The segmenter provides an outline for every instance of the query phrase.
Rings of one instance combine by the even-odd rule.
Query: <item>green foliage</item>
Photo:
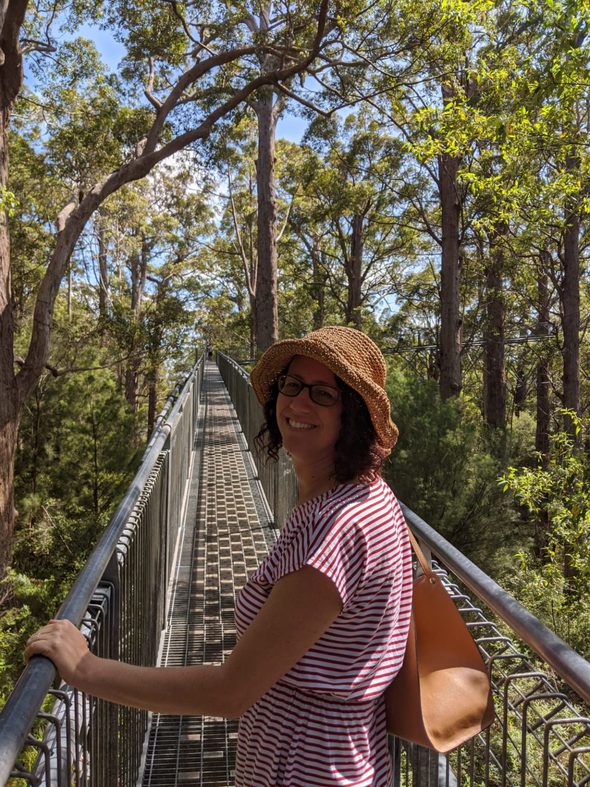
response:
[[[41,625],[46,623],[48,616],[55,613],[60,602],[65,595],[64,588],[54,580],[39,580],[18,572],[13,569],[9,569],[0,587],[0,705],[2,705],[10,692],[19,673],[24,666],[23,657],[24,646],[29,636]]]
[[[54,215],[55,202],[64,197],[59,181],[51,176],[46,158],[35,149],[35,140],[24,128],[22,133],[13,132],[10,136],[11,162],[9,188],[14,197],[9,219],[12,245],[12,291],[14,299],[17,327],[31,307],[31,301],[44,271],[43,263],[51,242],[50,222]]]
[[[17,467],[17,503],[20,515],[16,534],[14,566],[31,577],[64,581],[71,579],[82,566],[131,477],[137,458],[133,445],[134,424],[112,374],[105,369],[56,379],[47,376],[40,385],[23,419],[20,435],[21,445]]]
[[[396,372],[390,374],[388,387],[393,409],[393,416],[400,430],[400,436],[387,469],[387,476],[400,499],[491,575],[497,577],[510,562],[524,535],[518,528],[518,516],[498,487],[497,478],[511,458],[520,458],[530,451],[533,427],[531,419],[526,416],[517,419],[511,431],[501,435],[488,433],[482,425],[480,413],[465,398],[441,402],[436,382]]]
[[[513,575],[511,583],[523,603],[575,648],[587,657],[590,653],[590,594],[588,590],[590,577],[590,459],[586,450],[581,448],[586,442],[590,433],[590,420],[578,417],[572,411],[563,411],[571,420],[575,428],[575,438],[566,432],[558,432],[551,437],[549,455],[538,459],[534,466],[510,467],[500,481],[503,491],[512,493],[517,503],[526,510],[537,533],[537,550],[521,549],[518,554],[521,570]]]
[[[280,334],[299,335],[322,323],[346,321],[354,219],[362,218],[362,323],[383,345],[439,345],[442,296],[438,263],[442,242],[438,167],[446,155],[460,158],[456,192],[460,210],[461,316],[464,346],[463,396],[442,404],[437,388],[437,349],[404,354],[389,384],[401,436],[388,471],[399,497],[498,579],[509,582],[529,607],[587,653],[589,626],[585,588],[589,578],[587,459],[565,435],[555,435],[548,460],[531,466],[533,382],[540,360],[547,359],[552,404],[561,394],[561,337],[507,351],[508,395],[522,388],[509,429],[489,432],[481,424],[483,356],[468,343],[482,336],[489,299],[484,283],[494,248],[501,242],[504,325],[508,336],[540,321],[565,319],[559,297],[565,232],[571,211],[588,214],[587,79],[589,5],[578,0],[528,0],[524,3],[397,0],[368,5],[352,0],[337,4],[330,55],[315,73],[287,87],[330,109],[352,106],[352,113],[302,111],[312,120],[302,145],[278,142],[276,151]],[[250,109],[242,106],[208,142],[206,165],[192,153],[109,198],[78,244],[54,312],[52,364],[56,369],[110,367],[69,375],[43,377],[22,419],[17,474],[18,521],[14,570],[7,578],[0,627],[1,677],[19,652],[25,632],[51,611],[87,555],[132,473],[149,395],[162,392],[172,371],[184,364],[200,339],[243,357],[249,355],[252,298],[257,262],[256,136]],[[28,55],[35,93],[24,91],[13,115],[9,183],[0,191],[0,207],[9,215],[17,354],[26,355],[35,296],[53,246],[56,208],[79,200],[91,185],[131,156],[181,73],[200,59],[250,41],[288,43],[291,52],[285,63],[308,46],[314,20],[308,3],[280,5],[268,31],[256,30],[262,10],[247,3],[151,3],[146,0],[58,3],[46,7],[32,3],[23,39],[55,47],[50,56]],[[191,129],[261,67],[263,53],[216,69],[185,92],[160,137]],[[127,49],[119,74],[110,74],[91,40],[49,37],[54,12],[61,32],[74,35],[88,18],[113,34]],[[545,275],[550,317],[541,318],[538,288]],[[588,258],[587,222],[582,222],[579,246],[583,271]],[[98,254],[107,272],[99,303]],[[589,309],[588,277],[582,283],[582,311]],[[588,340],[583,335],[582,368],[588,365]],[[588,380],[582,380],[582,400],[588,402]],[[524,571],[510,571],[516,553]],[[585,443],[586,423],[579,422],[579,439]],[[230,178],[235,216],[227,193]]]
[[[0,701],[5,698],[22,668],[22,654],[27,637],[54,614],[89,555],[131,479],[139,458],[134,448],[134,423],[112,373],[105,369],[53,379],[49,374],[42,379],[23,417],[20,433],[20,450],[18,455],[16,500],[19,516],[15,533],[13,564],[0,587]]]

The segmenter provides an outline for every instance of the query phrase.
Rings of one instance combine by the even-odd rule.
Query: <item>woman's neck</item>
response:
[[[293,463],[298,482],[298,502],[303,503],[328,491],[336,485],[336,481],[332,463],[328,466],[322,463],[314,466],[304,462],[300,464],[295,461]]]

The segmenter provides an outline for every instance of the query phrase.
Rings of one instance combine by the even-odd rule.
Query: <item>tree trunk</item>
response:
[[[22,401],[14,369],[14,321],[11,282],[10,240],[8,222],[8,218],[4,209],[0,209],[0,517],[0,580],[4,576],[6,568],[10,564],[12,553],[12,543],[16,514],[14,503],[14,468]],[[3,190],[8,187],[8,134],[9,108],[4,105],[0,109],[0,186]],[[4,99],[2,88],[0,95]]]
[[[256,283],[256,342],[258,351],[264,351],[278,339],[277,265],[276,230],[275,163],[275,133],[278,114],[273,104],[274,93],[271,87],[263,88],[255,106],[258,122],[258,156],[256,166],[258,218],[257,251],[258,269]]]
[[[136,335],[140,330],[140,320],[141,308],[145,286],[149,254],[147,241],[142,237],[141,250],[130,258],[131,288],[131,303],[133,330],[130,348],[130,357],[125,372],[125,397],[132,411],[137,413],[137,408],[139,381],[139,373],[141,362],[141,350]]]
[[[549,393],[550,389],[549,370],[549,355],[548,348],[543,344],[540,351],[536,371],[536,424],[535,447],[545,460],[549,453],[550,405]],[[537,285],[538,301],[537,307],[538,311],[538,320],[537,331],[538,335],[549,336],[550,326],[550,299],[547,273],[542,270],[539,274]]]
[[[14,506],[14,469],[19,422],[19,416],[14,406],[14,402],[3,400],[0,404],[0,460],[2,467],[0,474],[0,514],[1,518],[0,541],[0,579],[4,576],[6,568],[10,563],[12,555],[12,539],[17,513]]]
[[[325,314],[325,278],[324,273],[320,264],[320,246],[319,239],[316,235],[313,240],[313,245],[311,249],[311,253],[313,277],[313,297],[314,301],[313,320],[313,329],[316,330],[324,326]]]
[[[457,180],[459,158],[443,153],[438,157],[439,173],[439,187],[442,221],[441,290],[440,373],[439,385],[441,397],[443,401],[459,394],[462,386],[461,369],[461,331],[462,321],[460,315],[460,262],[459,235],[460,203]]]
[[[96,223],[97,230],[98,248],[99,280],[99,317],[101,326],[104,326],[108,315],[108,292],[109,288],[107,260],[107,246],[105,229],[100,217]]]
[[[256,327],[256,297],[250,294],[249,299],[250,306],[249,325],[249,359],[255,359],[256,355],[256,338],[257,334]]]
[[[484,333],[484,414],[486,425],[493,427],[501,427],[505,426],[506,410],[506,394],[504,329],[505,309],[503,294],[502,277],[504,266],[504,252],[497,234],[490,242],[490,259],[486,271],[486,319]]]
[[[142,235],[141,243],[141,247],[137,254],[133,255],[130,260],[131,286],[131,308],[136,319],[138,318],[142,302],[147,274],[147,270],[149,255],[148,243]]]
[[[579,414],[580,410],[580,280],[579,245],[580,223],[577,205],[572,204],[567,207],[563,258],[564,274],[560,292],[563,338],[562,356],[563,360],[563,403],[565,408]],[[566,164],[567,171],[572,171],[579,168],[579,159],[574,155],[569,155]],[[565,418],[565,429],[574,436],[573,425],[571,419]]]
[[[362,322],[361,305],[362,264],[363,260],[363,245],[364,241],[363,232],[363,214],[354,213],[352,221],[351,252],[346,269],[348,284],[347,302],[346,311],[346,319],[347,323],[360,330]]]
[[[256,299],[256,285],[258,273],[258,263],[251,233],[249,244],[249,281],[247,282],[248,288],[250,312],[249,321],[250,334],[249,343],[249,356],[252,360],[256,358],[257,349],[256,345],[257,339],[257,322]]]

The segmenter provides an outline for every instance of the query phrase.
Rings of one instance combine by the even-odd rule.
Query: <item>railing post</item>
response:
[[[109,633],[109,651],[106,655],[110,659],[120,659],[118,647],[120,641],[121,607],[121,587],[119,562],[117,552],[114,552],[105,570],[100,586],[107,587],[110,594],[110,613],[108,621]],[[108,740],[112,742],[107,751],[107,759],[106,768],[109,779],[108,785],[115,785],[119,783],[119,763],[121,756],[120,742],[118,731],[119,707],[109,702],[106,710],[108,717]]]

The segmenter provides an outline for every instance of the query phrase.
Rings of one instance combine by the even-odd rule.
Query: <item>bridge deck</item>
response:
[[[200,460],[194,462],[187,503],[184,529],[180,536],[168,626],[163,639],[159,664],[172,666],[220,662],[232,649],[235,639],[233,616],[234,595],[266,553],[276,534],[230,399],[216,366],[207,362],[203,389],[204,405],[195,443],[195,451]],[[215,785],[232,785],[237,729],[237,722],[204,717],[181,717],[154,715],[147,741],[143,787],[160,787]]]

